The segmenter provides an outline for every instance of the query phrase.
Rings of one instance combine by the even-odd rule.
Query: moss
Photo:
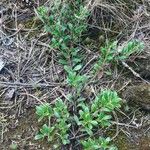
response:
[[[117,146],[118,150],[129,150],[130,149],[129,146],[130,148],[129,144],[130,144],[127,139],[125,135],[122,133],[121,134],[120,133],[114,142],[115,145]]]
[[[29,29],[34,27],[35,25],[34,26],[35,22],[34,18],[32,18],[28,20],[23,22],[24,26],[24,27]]]
[[[33,17],[29,19],[28,19],[23,22],[22,23],[25,29],[29,29],[30,31],[28,37],[29,39],[36,36],[40,34],[41,32],[40,33],[41,25],[42,25],[40,20],[39,20],[34,17]],[[32,30],[33,29],[35,30]]]
[[[150,138],[149,133],[143,136],[143,130],[141,129],[142,130],[136,129],[138,130],[134,129],[130,132],[130,135],[134,135],[133,136],[132,140],[126,136],[127,135],[122,132],[119,132],[119,133],[115,139],[114,139],[112,143],[119,149],[117,150],[146,150],[150,149]],[[113,127],[112,129],[114,130],[111,130],[107,131],[106,135],[104,136],[109,137],[113,137],[116,133],[116,132]],[[135,139],[134,137],[136,137],[136,141]]]
[[[130,145],[129,147],[130,142],[129,144],[127,137],[122,133],[119,133],[117,137],[114,139],[113,143],[118,149],[119,150],[129,150],[129,149]],[[109,130],[106,134],[107,137],[113,137],[115,134],[115,130]]]

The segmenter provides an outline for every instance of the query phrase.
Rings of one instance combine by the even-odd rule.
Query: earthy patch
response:
[[[142,107],[147,110],[150,110],[150,84],[139,84],[141,85],[132,86],[126,87],[128,88],[124,91],[123,95],[124,97],[127,101],[127,102],[131,104],[131,102],[134,106],[134,104]]]

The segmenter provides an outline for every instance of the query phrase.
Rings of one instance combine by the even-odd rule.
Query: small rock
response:
[[[13,88],[12,88],[8,90],[5,95],[5,100],[9,101],[13,98],[15,93],[15,89]]]
[[[150,84],[141,84],[139,85],[131,86],[127,87],[127,88],[122,94],[124,99],[127,100],[128,103],[133,105],[137,105],[145,109],[150,111]]]

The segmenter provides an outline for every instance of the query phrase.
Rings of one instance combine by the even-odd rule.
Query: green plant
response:
[[[56,128],[59,130],[57,134],[61,140],[64,145],[68,144],[70,142],[69,139],[69,134],[67,133],[71,124],[67,123],[69,119],[70,114],[69,113],[67,109],[68,109],[67,107],[61,99],[58,99],[55,104],[55,106],[53,110],[54,112],[55,117],[58,119],[56,121],[57,125],[56,123]]]
[[[88,140],[86,141],[82,141],[83,149],[86,150],[117,150],[117,148],[115,146],[111,145],[110,144],[111,139],[109,138],[105,138],[107,139],[99,137],[98,139],[94,139],[88,138]]]
[[[55,127],[53,126],[54,127],[50,127],[45,124],[44,124],[40,130],[40,132],[35,136],[35,140],[37,140],[42,139],[43,140],[46,136],[49,142],[53,140],[53,135]]]
[[[73,69],[67,66],[64,66],[64,68],[68,74],[67,79],[67,83],[73,87],[77,88],[75,89],[80,89],[85,82],[87,81],[88,77],[84,75],[81,75],[77,74],[76,70],[77,72],[81,67],[82,66],[78,65]]]
[[[144,47],[144,43],[138,40],[132,40],[128,42],[123,46],[117,46],[117,42],[116,41],[112,43],[108,44],[104,47],[103,46],[100,50],[100,55],[98,61],[95,63],[93,71],[95,73],[104,68],[104,66],[105,66],[113,62],[123,61],[127,59],[127,58],[134,53],[138,53],[142,51]]]
[[[115,91],[106,90],[102,90],[100,94],[94,100],[91,105],[83,103],[83,101],[80,101],[78,106],[79,110],[79,111],[78,115],[74,115],[73,119],[76,123],[81,129],[82,132],[86,132],[90,137],[93,136],[93,129],[96,128],[101,128],[109,126],[111,123],[111,112],[115,109],[119,108],[121,99],[120,99]],[[69,137],[68,131],[69,131],[71,126],[70,113],[68,112],[68,108],[66,104],[61,100],[63,99],[57,99],[54,105],[52,106],[46,103],[36,107],[36,113],[38,116],[38,120],[41,121],[46,118],[49,123],[49,125],[45,124],[42,126],[39,132],[35,137],[36,140],[47,138],[49,142],[51,142],[55,139],[57,139],[62,142],[62,144],[66,145],[70,142]],[[99,141],[94,141],[90,139],[89,140],[87,144],[85,140],[84,143],[85,149],[89,149],[85,147],[87,146],[93,146],[89,144],[90,142],[92,143],[95,142],[96,144],[94,145],[99,145],[99,147],[103,148],[105,149],[109,147],[105,146],[108,144],[108,139],[104,140],[101,140],[104,138],[100,138]],[[102,143],[100,147],[99,143]],[[98,147],[98,146],[95,146],[95,148]]]
[[[60,121],[59,119],[57,126],[55,126],[59,129],[57,134],[58,136],[61,140],[64,145],[71,143],[70,142],[69,138],[69,134],[66,132],[68,132],[71,125],[72,124],[66,123],[66,121],[62,119]]]
[[[104,47],[103,46],[100,50],[100,55],[97,62],[95,63],[93,71],[95,72],[93,73],[97,73],[99,70],[103,69],[104,65],[106,65],[113,61],[117,52],[116,50],[117,48],[117,42],[112,42],[114,43],[108,44]]]
[[[42,105],[36,107],[36,114],[38,115],[39,119],[38,120],[39,122],[43,119],[47,117],[51,118],[51,117],[53,113],[53,111],[51,107],[48,103],[46,103]]]
[[[103,90],[95,99],[92,103],[91,107],[83,103],[80,103],[78,106],[80,107],[79,112],[79,119],[75,114],[74,118],[77,124],[83,128],[81,130],[86,132],[90,135],[94,134],[93,133],[92,129],[94,128],[92,127],[99,127],[97,126],[105,127],[109,126],[111,124],[111,120],[110,119],[112,118],[110,114],[107,113],[111,113],[114,109],[116,109],[120,107],[120,103],[121,99],[120,99],[115,91],[107,90]]]
[[[36,12],[39,17],[44,24],[44,28],[51,36],[51,40],[50,44],[51,48],[58,50],[59,63],[63,65],[65,71],[67,76],[66,79],[68,84],[72,89],[73,92],[70,94],[70,98],[77,101],[72,101],[73,105],[69,103],[65,103],[62,99],[57,99],[53,105],[45,104],[36,107],[36,113],[39,117],[38,121],[46,121],[47,119],[48,125],[44,124],[41,128],[35,139],[42,139],[47,138],[51,142],[55,140],[59,142],[64,145],[69,144],[70,140],[69,137],[69,133],[70,129],[74,124],[80,128],[80,132],[86,133],[89,137],[87,141],[81,142],[85,150],[98,149],[107,149],[112,147],[109,145],[110,139],[108,138],[90,139],[93,135],[93,130],[109,126],[111,123],[111,112],[115,109],[120,107],[120,99],[116,92],[108,90],[102,91],[90,104],[85,102],[87,101],[81,96],[81,92],[86,82],[88,82],[89,77],[87,75],[81,74],[81,70],[83,66],[83,58],[84,56],[82,50],[78,45],[79,45],[82,39],[82,33],[86,32],[87,26],[86,20],[89,14],[87,7],[85,7],[82,0],[76,0],[72,1],[68,0],[65,1],[57,0],[52,2],[51,8],[43,7],[38,8]],[[115,42],[101,49],[101,55],[97,64],[95,64],[94,69],[96,71],[103,67],[105,65],[110,63],[118,56],[117,47],[117,43]],[[76,110],[71,110],[71,115],[68,110],[68,109],[73,107]]]
[[[82,108],[79,110],[79,117],[80,115],[79,119],[75,114],[74,118],[77,124],[77,125],[82,126],[82,127],[81,131],[85,131],[90,135],[94,134],[93,133],[92,130],[94,126],[98,125],[98,122],[95,120],[93,115],[90,110],[89,106],[88,106],[83,103],[82,102],[79,106]]]
[[[45,124],[43,125],[38,133],[35,137],[36,141],[37,140],[43,139],[47,137],[47,140],[50,142],[54,140],[55,139],[59,139],[65,145],[69,143],[68,132],[70,126],[71,125],[67,123],[69,117],[69,113],[67,109],[67,107],[61,99],[57,99],[53,108],[48,104],[42,104],[36,107],[36,113],[38,116],[38,121],[42,121],[42,120],[44,117],[47,121],[49,125]]]
[[[81,84],[82,83],[84,83],[86,76],[77,74],[82,67],[82,57],[80,54],[80,49],[77,45],[81,40],[81,36],[84,31],[86,31],[87,25],[86,23],[85,23],[88,16],[89,15],[87,7],[83,6],[83,2],[79,0],[73,1],[66,0],[62,5],[61,0],[56,0],[58,1],[54,2],[51,8],[50,15],[48,15],[48,10],[47,8],[42,6],[36,11],[39,17],[42,21],[44,23],[45,29],[48,32],[52,35],[51,43],[50,43],[52,48],[60,50],[59,61],[64,67],[67,73],[67,82],[72,86],[77,88],[81,86]],[[79,82],[80,84],[79,86],[77,86]]]
[[[109,90],[102,90],[100,94],[97,95],[92,105],[92,112],[96,112],[100,110],[100,111],[107,112],[112,112],[115,108],[119,108],[120,106],[121,97],[120,99],[119,96],[118,97],[117,92],[113,91],[112,91],[108,89]]]
[[[36,13],[43,23],[46,31],[51,34],[51,40],[50,44],[53,49],[58,49],[59,51],[59,61],[63,66],[64,64],[64,69],[66,70],[67,76],[67,83],[74,88],[75,88],[79,96],[79,92],[87,79],[88,78],[84,75],[80,75],[79,72],[82,67],[82,57],[80,54],[80,48],[76,45],[81,41],[81,37],[82,33],[86,30],[87,26],[85,22],[88,15],[88,8],[83,6],[83,2],[79,0],[71,1],[67,0],[62,3],[61,0],[58,0],[53,2],[51,8],[49,9],[46,7],[39,7],[36,12]],[[55,129],[59,131],[57,135],[61,140],[64,145],[69,143],[67,131],[68,132],[70,125],[68,122],[69,114],[67,110],[67,106],[64,104],[62,100],[57,100],[54,107],[52,112],[50,111],[51,109],[48,105],[44,106],[40,105],[42,106],[37,107],[37,113],[39,117],[40,122],[43,118],[47,117],[51,120],[51,117],[56,119]],[[40,129],[41,133],[42,133],[43,129]],[[50,9],[50,14],[49,12]],[[53,125],[52,123],[51,126]],[[50,129],[49,132],[51,131]]]
[[[132,40],[128,42],[126,42],[128,43],[124,45],[123,48],[119,49],[118,47],[119,56],[118,54],[118,60],[124,60],[128,58],[128,57],[134,53],[138,53],[141,52],[144,48],[144,43],[138,40]]]

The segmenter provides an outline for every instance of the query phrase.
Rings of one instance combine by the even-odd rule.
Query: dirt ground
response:
[[[34,8],[47,3],[48,1],[44,0],[30,3],[26,3],[20,0],[2,0],[0,3],[0,150],[9,150],[13,144],[17,144],[17,150],[51,150],[51,145],[45,141],[40,142],[33,140],[40,126],[37,122],[37,117],[35,113],[35,106],[43,102],[53,103],[57,97],[63,97],[69,93],[69,92],[64,82],[65,78],[65,73],[63,72],[63,68],[58,62],[56,57],[57,53],[56,51],[51,49],[49,45],[50,39],[48,34],[43,32],[42,25],[35,15]],[[114,114],[114,123],[106,132],[107,135],[111,135],[115,144],[117,145],[119,150],[150,150],[150,109],[146,109],[142,107],[141,103],[150,108],[150,99],[147,99],[147,101],[127,103],[129,104],[124,103],[121,110]],[[145,50],[142,54],[130,58],[127,63],[129,67],[120,64],[112,70],[111,75],[105,76],[100,75],[98,82],[88,85],[98,91],[104,87],[109,87],[116,90],[124,100],[126,98],[123,94],[129,87],[143,85],[150,86],[150,43],[149,39],[150,35],[150,26],[146,23],[150,23],[150,18],[138,28],[142,29],[137,31],[143,31],[140,37],[146,44]],[[88,52],[87,53],[87,63],[91,58],[97,55],[94,51]],[[77,150],[81,148],[70,145],[69,147],[61,149]],[[84,94],[89,96],[90,87]]]

